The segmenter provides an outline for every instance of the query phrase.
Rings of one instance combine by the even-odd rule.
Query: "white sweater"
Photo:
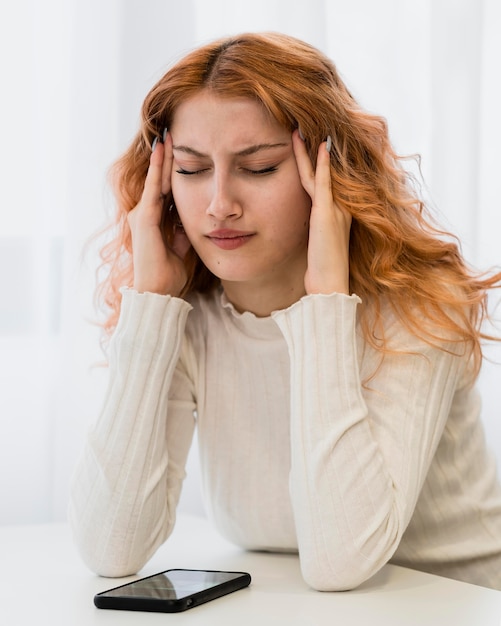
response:
[[[311,295],[265,319],[238,313],[219,291],[210,296],[193,296],[190,303],[177,298],[124,290],[121,315],[110,346],[109,385],[101,415],[89,436],[73,479],[69,515],[78,547],[90,568],[104,576],[122,576],[137,572],[171,533],[195,426],[198,431],[202,480],[208,515],[223,535],[247,549],[298,550],[305,582],[319,590],[352,589],[377,572],[387,561],[501,589],[501,493],[493,459],[487,454],[479,414],[479,400],[474,389],[467,385],[467,358],[433,347],[408,334],[390,315],[384,320],[390,344],[408,353],[387,355],[378,370],[381,355],[364,342],[357,325],[358,296]]]

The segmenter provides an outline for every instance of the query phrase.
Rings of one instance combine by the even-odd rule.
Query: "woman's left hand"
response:
[[[307,294],[323,293],[328,294],[335,292],[349,294],[349,245],[351,222],[351,215],[335,203],[332,191],[330,169],[330,155],[326,148],[327,142],[323,142],[319,147],[315,172],[304,143],[296,130],[293,134],[293,147],[302,185],[312,200],[309,231],[307,270],[305,276],[305,289]]]

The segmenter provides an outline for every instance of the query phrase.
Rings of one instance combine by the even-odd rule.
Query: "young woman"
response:
[[[171,533],[195,426],[198,433],[204,495],[209,517],[227,538],[248,549],[298,551],[305,582],[322,591],[354,588],[390,562],[501,589],[501,492],[494,463],[486,450],[474,382],[480,365],[487,290],[499,284],[501,275],[479,276],[469,270],[452,238],[435,229],[390,143],[384,120],[363,111],[349,94],[331,62],[308,44],[277,34],[247,34],[201,47],[172,67],[151,91],[144,102],[140,132],[113,170],[118,208],[114,237],[102,253],[110,273],[100,289],[109,308],[109,387],[101,414],[90,435],[71,487],[70,520],[83,557],[92,569],[105,576],[123,576],[137,572]]]

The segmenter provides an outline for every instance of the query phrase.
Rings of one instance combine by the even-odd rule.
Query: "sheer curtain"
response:
[[[444,223],[461,237],[467,258],[482,270],[499,263],[501,216],[497,186],[500,165],[501,55],[501,6],[494,0],[314,0],[256,0],[252,3],[232,0],[151,0],[146,3],[139,0],[45,0],[27,0],[0,7],[0,54],[4,94],[0,107],[2,150],[2,201],[0,211],[0,267],[2,287],[0,306],[0,364],[2,417],[0,425],[0,523],[26,523],[65,519],[69,478],[87,428],[100,407],[107,371],[97,365],[102,358],[92,301],[97,252],[91,247],[82,255],[85,240],[100,226],[113,205],[106,184],[106,169],[134,135],[142,97],[168,64],[194,46],[214,37],[249,30],[278,30],[303,38],[325,51],[336,63],[353,93],[366,108],[387,117],[394,144],[401,153],[420,153],[428,195]],[[486,364],[480,379],[488,437],[501,465],[500,365]],[[196,455],[192,455],[181,505],[188,510],[201,511]],[[501,350],[495,347],[488,354],[501,363]]]

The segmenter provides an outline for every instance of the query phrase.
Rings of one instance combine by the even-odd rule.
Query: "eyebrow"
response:
[[[251,146],[240,151],[234,154],[237,156],[248,156],[264,150],[268,150],[281,147],[286,147],[290,144],[286,143],[264,143]],[[174,145],[173,150],[179,151],[194,156],[201,158],[208,158],[208,155],[202,153],[188,146],[180,145]]]

